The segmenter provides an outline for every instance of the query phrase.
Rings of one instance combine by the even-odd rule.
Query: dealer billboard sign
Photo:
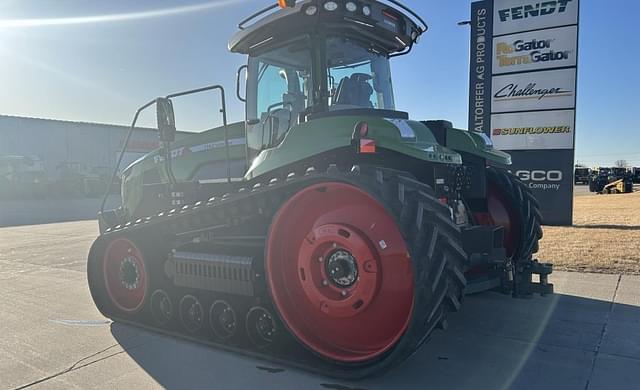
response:
[[[469,129],[485,133],[490,136],[496,148],[509,152],[513,159],[512,172],[528,185],[540,201],[544,224],[554,225],[572,225],[573,191],[572,174],[574,159],[576,90],[577,76],[579,0],[484,0],[472,3],[472,21],[470,86]]]

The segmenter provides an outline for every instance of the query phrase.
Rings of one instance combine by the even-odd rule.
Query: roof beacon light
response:
[[[338,4],[334,1],[328,1],[324,4],[324,9],[327,11],[331,11],[329,12],[336,11],[338,8]]]
[[[296,0],[278,0],[278,4],[280,7],[281,8],[286,8],[295,7]]]
[[[350,1],[346,3],[346,7],[347,11],[351,12],[355,12],[357,10],[357,6],[356,3]]]

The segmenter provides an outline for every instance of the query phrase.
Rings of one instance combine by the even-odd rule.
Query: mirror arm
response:
[[[162,146],[161,148],[164,155],[165,163],[165,168],[167,176],[169,180],[169,184],[176,184],[177,181],[173,172],[172,166],[171,143],[169,142],[162,142]]]

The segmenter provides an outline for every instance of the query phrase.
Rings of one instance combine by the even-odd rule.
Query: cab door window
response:
[[[250,151],[256,151],[279,144],[291,127],[297,124],[300,114],[311,105],[310,93],[311,89],[311,55],[305,40],[268,52],[258,57],[251,57],[249,63],[247,89],[247,117],[252,124],[248,125],[248,143]]]

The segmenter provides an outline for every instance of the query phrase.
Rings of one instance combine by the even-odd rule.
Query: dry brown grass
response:
[[[540,244],[540,250],[537,256],[541,261],[554,263],[556,269],[565,270],[610,273],[640,274],[640,191],[632,194],[604,195],[585,195],[576,197],[574,207],[574,227],[544,227],[544,237]]]

